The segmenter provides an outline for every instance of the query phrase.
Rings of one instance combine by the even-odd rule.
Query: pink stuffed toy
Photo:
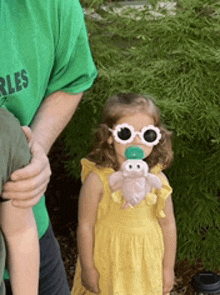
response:
[[[125,202],[122,208],[124,209],[129,207],[133,207],[138,204],[147,197],[147,204],[155,204],[157,200],[155,195],[150,193],[152,190],[152,188],[160,189],[162,186],[160,179],[156,175],[149,173],[149,168],[146,162],[141,159],[144,158],[144,151],[139,147],[133,146],[128,148],[125,152],[126,158],[129,158],[122,165],[120,170],[110,175],[109,180],[110,187],[113,193],[118,190],[122,190],[123,198],[124,196]]]

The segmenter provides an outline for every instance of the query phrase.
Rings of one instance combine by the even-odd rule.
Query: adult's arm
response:
[[[76,94],[71,94],[60,91],[57,91],[46,98],[43,102],[32,123],[31,128],[34,134],[35,139],[43,148],[46,155],[47,155],[51,147],[56,139],[66,126],[72,117],[75,112],[80,101],[82,97],[82,93]]]
[[[29,142],[29,144],[33,157],[29,165],[12,173],[11,180],[5,184],[2,196],[4,198],[13,199],[12,204],[18,207],[25,208],[36,205],[46,190],[47,186],[49,182],[51,173],[49,161],[47,155],[51,147],[60,133],[61,133],[72,117],[82,97],[82,93],[76,94],[71,94],[60,91],[58,91],[45,98],[34,119],[31,126],[31,130],[26,127],[24,131]]]

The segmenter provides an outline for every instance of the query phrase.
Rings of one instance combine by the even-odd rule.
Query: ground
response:
[[[49,156],[52,172],[51,180],[46,193],[46,201],[52,225],[57,239],[60,245],[62,255],[67,275],[70,288],[72,287],[73,278],[74,274],[77,255],[76,239],[77,217],[78,196],[80,188],[80,180],[77,181],[70,177],[64,167],[64,162],[68,160],[64,147],[62,135],[56,142],[51,150]],[[187,260],[180,262],[176,263],[176,283],[174,291],[175,291],[174,295],[193,295],[194,293],[191,286],[191,280],[194,274],[203,270],[203,264],[199,261],[193,267]]]

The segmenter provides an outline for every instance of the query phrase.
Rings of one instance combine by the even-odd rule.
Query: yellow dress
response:
[[[122,209],[123,197],[119,194],[111,192],[108,182],[109,175],[116,171],[110,168],[99,169],[91,162],[86,159],[82,159],[82,180],[83,182],[90,172],[93,171],[98,174],[103,184],[104,192],[103,197],[98,206],[95,230],[94,263],[100,275],[99,287],[101,291],[99,295],[162,295],[162,263],[164,251],[164,247],[162,231],[158,222],[158,218],[166,217],[163,211],[165,205],[165,201],[172,191],[166,180],[160,178],[163,184],[161,190],[153,190],[152,193],[157,195],[157,203],[152,205],[146,202],[147,198],[133,208]],[[78,260],[77,265],[73,288],[71,292],[72,295],[86,295],[95,294],[86,290],[81,284],[81,273],[80,264]],[[160,173],[161,169],[161,165],[157,165],[150,171],[156,175]]]

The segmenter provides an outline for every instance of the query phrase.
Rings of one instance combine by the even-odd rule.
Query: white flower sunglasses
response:
[[[142,128],[141,132],[135,130],[133,126],[126,123],[121,124],[117,125],[116,124],[115,129],[108,128],[111,131],[116,142],[123,144],[127,144],[132,142],[136,136],[137,134],[140,137],[142,144],[149,146],[149,147],[154,146],[158,144],[161,138],[161,133],[158,127],[152,126],[154,125],[149,125]]]

